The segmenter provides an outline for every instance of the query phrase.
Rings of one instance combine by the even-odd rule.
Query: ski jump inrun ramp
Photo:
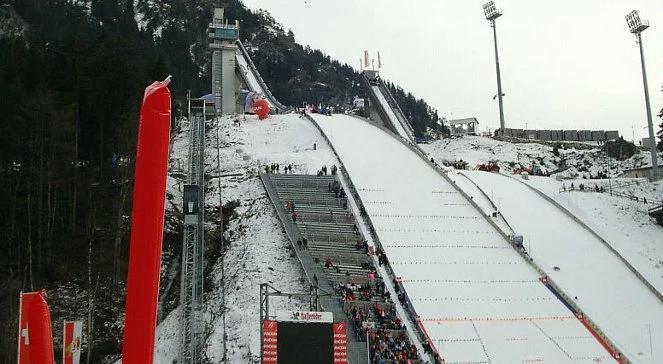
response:
[[[263,94],[268,103],[270,108],[280,112],[288,109],[278,101],[273,95],[265,83],[257,69],[253,63],[244,45],[239,41],[236,42],[238,48],[235,55],[236,65],[236,72],[246,84],[250,91]]]
[[[402,279],[403,285],[429,337],[447,363],[607,363],[615,361],[594,336],[553,293],[541,283],[539,273],[522,258],[496,229],[446,180],[404,144],[389,133],[364,121],[347,115],[324,116],[313,114],[314,118],[337,152],[359,194],[395,274]]]
[[[363,80],[371,101],[385,123],[399,136],[407,142],[415,143],[414,131],[409,121],[406,117],[386,85],[379,77],[371,79],[365,73]]]

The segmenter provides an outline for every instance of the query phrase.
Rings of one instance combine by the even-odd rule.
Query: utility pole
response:
[[[491,27],[493,28],[494,42],[494,47],[496,68],[497,80],[498,94],[497,94],[499,106],[500,122],[500,130],[504,131],[505,127],[504,113],[503,108],[503,95],[501,81],[501,77],[499,61],[498,48],[496,26],[496,19],[502,15],[502,11],[497,9],[494,2],[491,1],[483,5],[484,12],[486,17],[490,22]]]
[[[649,22],[641,20],[636,10],[634,10],[626,16],[626,20],[629,27],[630,32],[636,35],[637,42],[639,45],[643,83],[644,88],[645,102],[648,125],[649,133],[651,158],[652,160],[652,168],[650,176],[651,179],[655,179],[658,173],[658,167],[656,143],[652,117],[646,70],[645,63],[642,37],[641,33],[649,27]]]

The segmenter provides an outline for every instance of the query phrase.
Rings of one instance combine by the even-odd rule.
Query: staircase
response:
[[[336,197],[335,193],[331,191],[331,186],[335,180],[335,176],[291,175],[268,174],[267,176],[276,191],[281,206],[285,208],[287,202],[294,203],[294,210],[297,215],[297,220],[295,224],[302,238],[307,238],[308,251],[318,265],[324,269],[325,276],[332,284],[345,283],[367,283],[370,269],[366,268],[372,264],[366,252],[361,249],[357,249],[357,242],[363,240],[356,227],[356,223],[353,215],[347,208],[347,199],[343,197]],[[329,258],[333,264],[333,268],[324,268],[325,261]]]
[[[286,174],[260,174],[261,178],[290,238],[296,252],[309,279],[314,274],[318,279],[317,283],[320,288],[336,294],[323,308],[334,313],[335,320],[347,320],[349,324],[348,341],[348,357],[357,359],[349,362],[369,363],[366,340],[376,335],[369,335],[361,326],[361,321],[371,321],[382,334],[400,338],[407,338],[407,332],[391,321],[376,317],[376,312],[380,310],[396,318],[395,307],[390,297],[383,295],[384,283],[376,273],[371,258],[361,243],[364,239],[359,232],[354,215],[347,209],[347,199],[332,189],[336,182],[336,176],[330,175],[323,176]],[[385,364],[396,363],[396,360],[384,360]],[[305,238],[308,246],[297,243]],[[338,183],[338,191],[343,190]],[[332,263],[326,268],[326,262]],[[348,299],[348,294],[352,295],[352,299]],[[379,340],[388,340],[381,336]],[[296,216],[293,220],[293,209]]]

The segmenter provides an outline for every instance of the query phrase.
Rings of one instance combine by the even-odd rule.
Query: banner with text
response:
[[[278,352],[277,347],[278,323],[277,321],[269,320],[263,320],[262,323],[263,332],[262,343],[262,363],[269,364],[277,364]]]
[[[333,322],[333,316],[332,312],[322,312],[300,311],[292,311],[290,312],[281,312],[277,313],[276,318],[277,321],[298,322],[324,322],[329,323]]]
[[[333,324],[333,337],[334,343],[333,347],[334,353],[334,364],[348,364],[347,355],[347,327],[346,322],[337,322]]]

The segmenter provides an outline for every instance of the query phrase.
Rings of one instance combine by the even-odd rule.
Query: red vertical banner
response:
[[[18,336],[18,358],[17,362],[20,364],[53,364],[54,362],[51,321],[49,308],[43,296],[44,290],[36,292],[20,293],[19,329]]]
[[[334,345],[333,343],[334,357],[334,364],[348,364],[347,355],[347,327],[346,322],[335,322],[332,326],[333,333],[333,337]]]
[[[364,67],[367,68],[369,67],[369,54],[368,50],[365,50],[364,53]]]
[[[162,82],[155,82],[146,88],[140,112],[134,182],[130,249],[125,310],[125,319],[123,343],[123,364],[136,364],[153,363],[160,269],[164,219],[164,212],[171,118],[171,99],[168,87],[170,77]]]
[[[380,53],[378,50],[377,54],[378,64],[378,69],[381,69],[381,60]]]
[[[30,304],[38,292],[31,292],[25,293],[21,292],[19,296],[19,320],[18,343],[18,364],[31,364],[30,351],[30,345],[28,321]]]
[[[263,337],[261,338],[262,342],[262,364],[276,364],[278,356],[277,344],[278,332],[278,325],[277,321],[269,320],[262,320]]]
[[[63,364],[79,364],[80,360],[80,353],[82,338],[82,323],[79,321],[64,321],[63,334]]]

